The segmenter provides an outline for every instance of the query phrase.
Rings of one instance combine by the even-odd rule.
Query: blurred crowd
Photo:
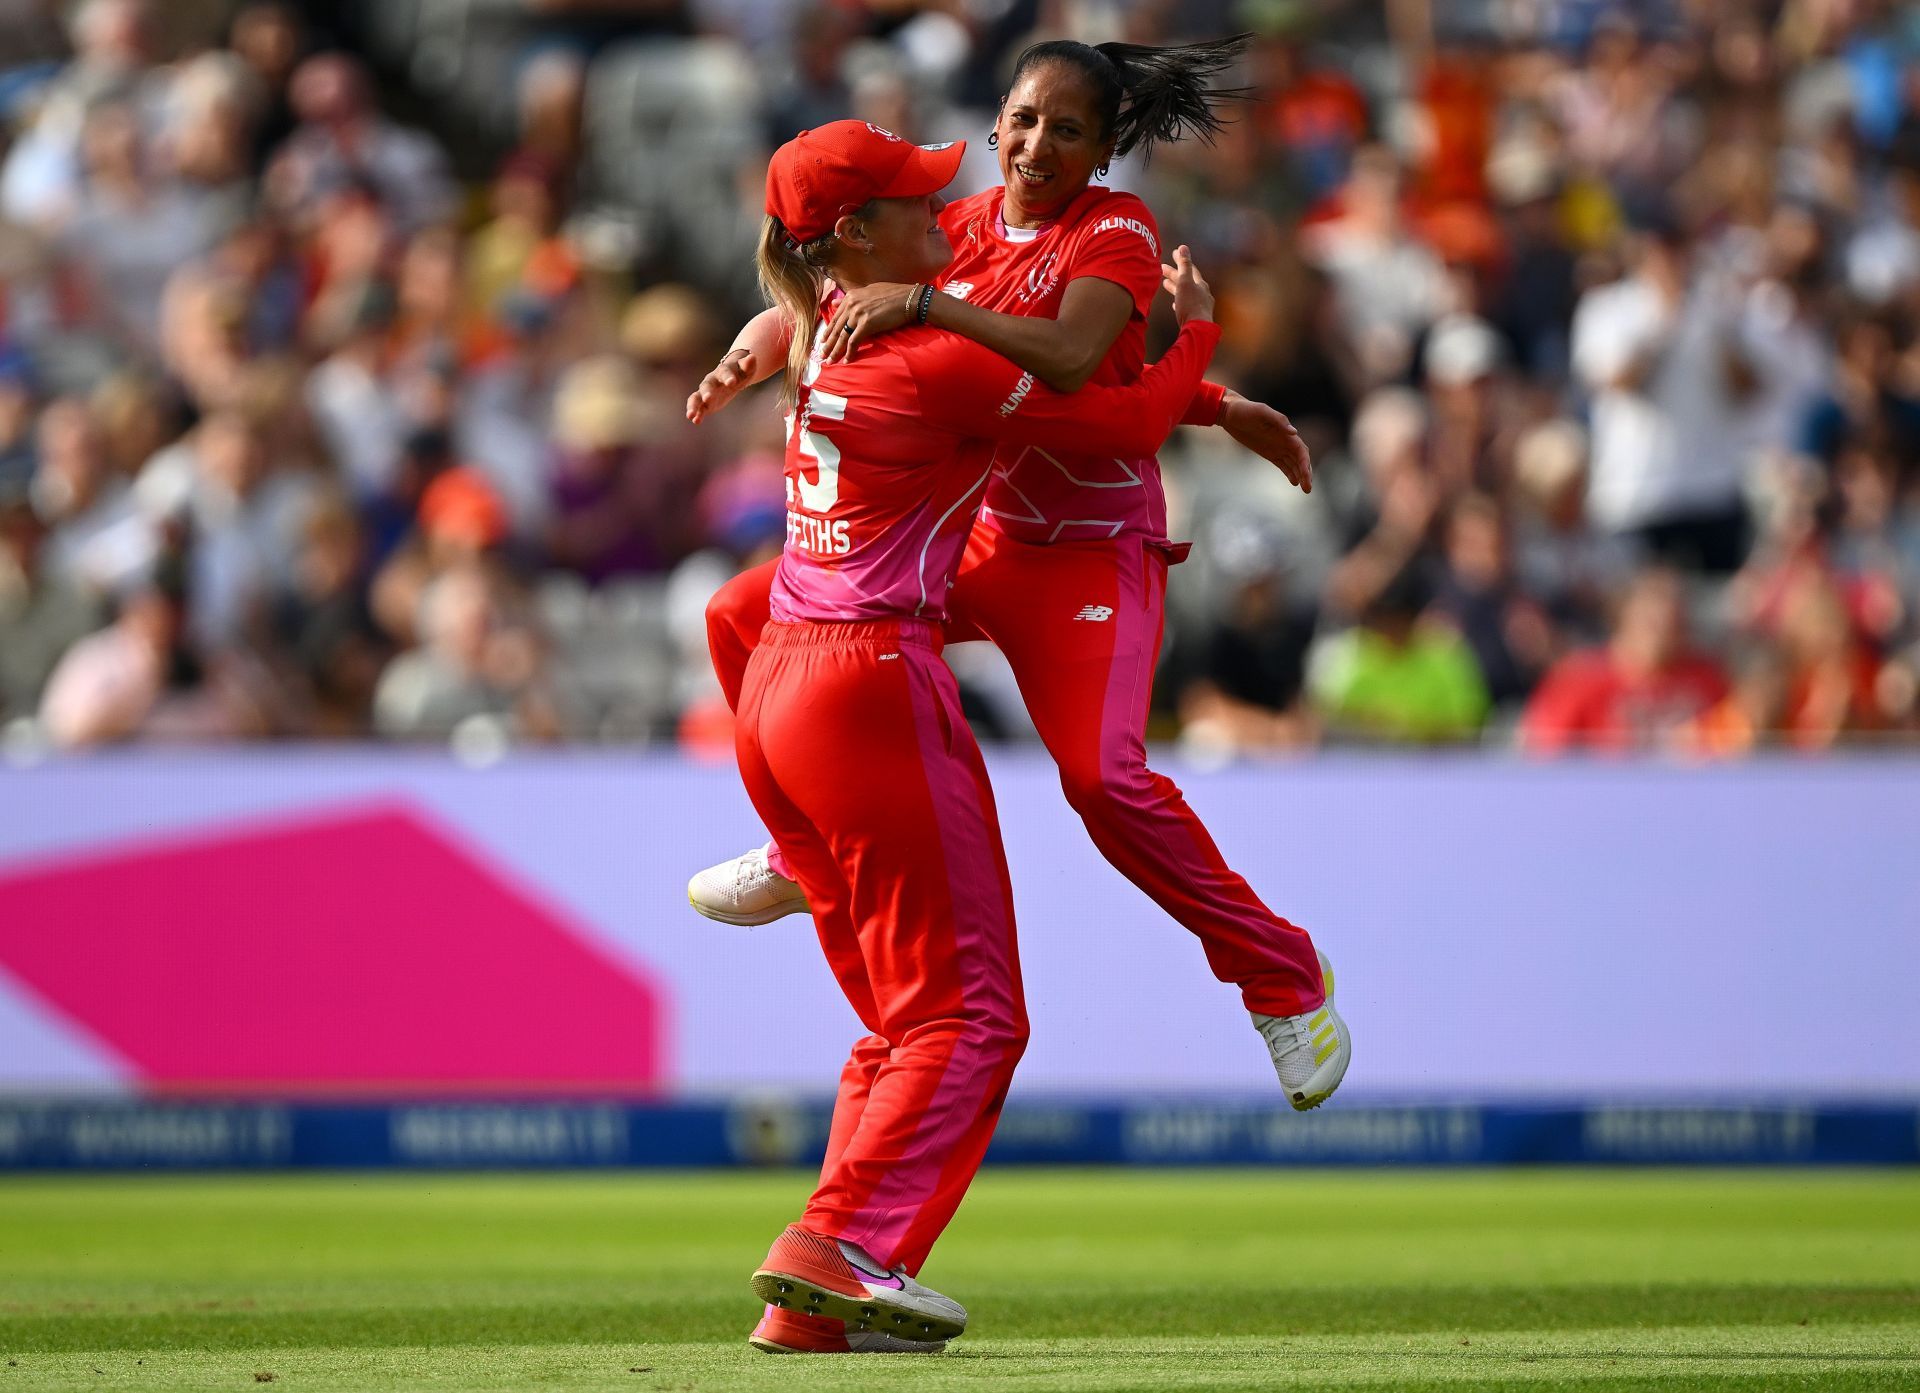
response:
[[[775,553],[785,532],[778,407],[764,390],[696,429],[681,406],[755,302],[749,263],[767,151],[803,126],[855,114],[923,140],[969,138],[960,193],[999,181],[985,138],[1010,60],[1034,34],[1161,43],[1249,30],[1245,104],[1216,144],[1180,143],[1111,173],[1153,207],[1167,242],[1188,242],[1218,293],[1224,338],[1212,376],[1291,415],[1318,462],[1310,497],[1216,431],[1184,430],[1163,455],[1177,534],[1199,543],[1173,577],[1156,731],[1205,759],[1353,741],[1729,755],[1920,738],[1920,11],[1879,0],[1504,0],[1452,5],[1291,0],[505,0],[484,4],[0,0],[0,730],[13,753],[123,741],[378,738],[441,742],[478,756],[530,741],[669,743],[718,754],[731,734],[704,652],[703,604],[728,575]],[[983,739],[1031,733],[1003,667],[979,644],[949,650]]]

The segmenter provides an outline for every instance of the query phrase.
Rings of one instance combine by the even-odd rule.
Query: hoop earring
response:
[[[998,134],[996,129],[990,133],[986,141],[987,148],[992,149],[997,149],[998,145]]]
[[[1105,177],[1108,173],[1110,166],[1107,164],[1101,164],[1095,171],[1096,177]]]

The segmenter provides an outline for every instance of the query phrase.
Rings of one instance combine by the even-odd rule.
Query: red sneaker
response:
[[[784,1230],[751,1280],[756,1294],[775,1308],[846,1321],[849,1334],[877,1330],[922,1343],[942,1342],[963,1333],[968,1315],[960,1304],[911,1278],[903,1269],[886,1269],[854,1243],[833,1239],[793,1225]]]
[[[945,1349],[946,1341],[930,1342],[906,1340],[877,1330],[848,1332],[844,1322],[805,1315],[769,1306],[749,1338],[749,1343],[763,1352],[772,1354],[937,1353]]]

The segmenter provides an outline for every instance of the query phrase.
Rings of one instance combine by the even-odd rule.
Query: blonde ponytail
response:
[[[782,401],[790,406],[797,397],[798,388],[810,357],[838,237],[833,230],[805,244],[796,244],[778,218],[766,216],[756,254],[756,271],[761,290],[770,305],[781,310],[793,327],[783,383]],[[866,218],[875,215],[877,199],[854,210],[852,216]]]
[[[824,270],[809,263],[806,247],[796,248],[779,220],[768,215],[756,251],[756,271],[761,290],[770,305],[781,310],[793,328],[784,372],[782,402],[791,406],[806,367],[819,322],[819,313],[826,282]]]

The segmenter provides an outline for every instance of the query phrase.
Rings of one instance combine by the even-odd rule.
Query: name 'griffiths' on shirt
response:
[[[790,510],[787,514],[786,540],[788,546],[799,548],[811,554],[823,556],[847,555],[851,549],[849,522],[815,517]]]

